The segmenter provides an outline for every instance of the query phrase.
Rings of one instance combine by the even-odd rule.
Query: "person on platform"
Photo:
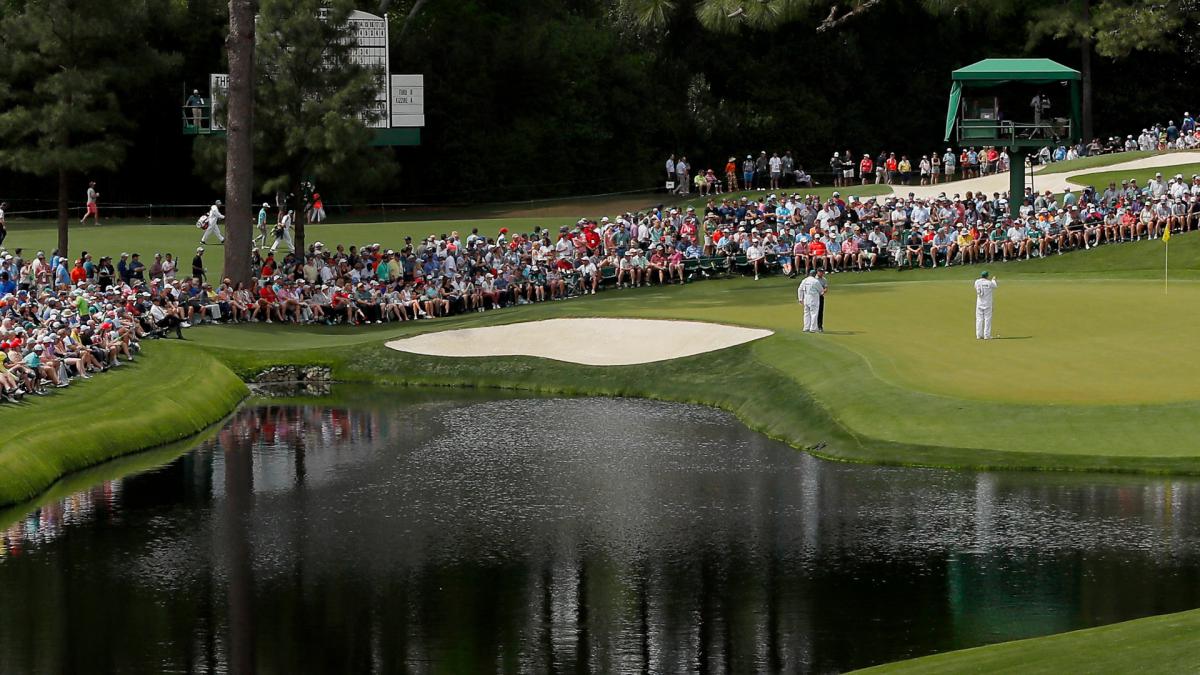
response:
[[[992,326],[994,291],[997,285],[997,281],[989,276],[989,272],[985,270],[980,273],[980,278],[975,281],[976,307],[976,339],[992,339]]]
[[[810,270],[808,275],[799,286],[797,293],[799,302],[803,308],[803,331],[815,333],[819,331],[818,320],[821,298],[824,289],[814,270]]]

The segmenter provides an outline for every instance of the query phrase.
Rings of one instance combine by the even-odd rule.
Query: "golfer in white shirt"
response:
[[[804,332],[819,332],[818,315],[820,308],[820,302],[824,289],[822,283],[815,277],[815,271],[810,270],[809,275],[803,280],[798,289],[798,300],[803,307]]]
[[[975,281],[976,304],[976,339],[991,339],[991,333],[993,309],[993,301],[994,293],[997,283],[995,279],[989,277],[989,273],[985,270],[981,274],[979,279]]]

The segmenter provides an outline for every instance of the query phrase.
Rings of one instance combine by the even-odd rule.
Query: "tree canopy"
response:
[[[153,2],[115,3],[110,0],[33,0],[11,7],[0,18],[0,164],[10,170],[58,179],[59,250],[65,255],[68,247],[67,187],[70,174],[120,167],[132,132],[121,96],[176,61],[157,47],[152,39],[129,39],[129,35],[150,36],[152,21],[170,24],[173,15],[169,5]]]

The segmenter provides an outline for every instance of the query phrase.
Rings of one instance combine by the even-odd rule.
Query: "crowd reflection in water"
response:
[[[341,407],[267,405],[238,412],[215,438],[156,472],[111,481],[35,510],[5,529],[0,588],[17,588],[0,609],[0,671],[41,672],[76,670],[114,658],[144,669],[252,672],[534,671],[837,671],[927,653],[1076,628],[1200,605],[1200,481],[1132,477],[959,473],[826,464],[749,432],[723,413],[689,405],[586,400],[440,401]],[[41,602],[76,622],[22,621],[18,601]],[[48,637],[72,642],[73,650],[38,651]],[[120,609],[92,617],[99,607]]]
[[[120,496],[122,481],[118,479],[103,482],[87,490],[76,493],[64,499],[52,501],[29,512],[22,517],[17,517],[0,534],[0,559],[21,555],[27,548],[52,541],[61,535],[68,526],[87,522],[99,515],[112,516]],[[0,513],[0,524],[7,520]]]

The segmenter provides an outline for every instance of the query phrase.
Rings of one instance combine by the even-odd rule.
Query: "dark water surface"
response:
[[[244,408],[210,441],[161,469],[112,481],[8,520],[0,561],[0,673],[115,672],[727,672],[830,672],[970,646],[1079,628],[1200,606],[1200,481],[1096,475],[965,473],[823,463],[749,431],[726,413],[695,406],[609,399],[417,400],[382,391],[365,404]]]

